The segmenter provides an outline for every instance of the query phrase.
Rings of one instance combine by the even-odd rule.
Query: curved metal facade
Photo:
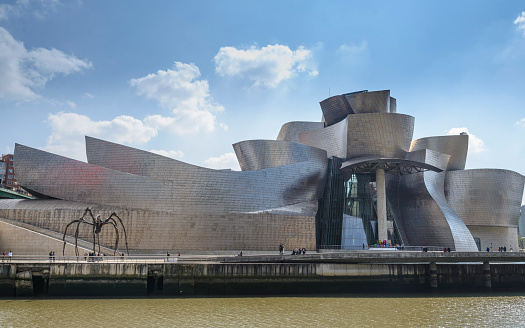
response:
[[[520,238],[521,237],[525,237],[525,205],[522,205],[521,207],[521,211],[518,228]]]
[[[280,243],[305,247],[310,250],[315,248],[315,217],[290,212],[281,214],[265,213],[256,214],[248,213],[210,213],[206,215],[192,215],[182,212],[172,212],[150,211],[87,203],[83,203],[60,200],[38,200],[24,201],[0,200],[0,217],[25,223],[35,227],[34,231],[46,234],[57,239],[61,240],[65,225],[82,215],[88,205],[95,212],[105,218],[114,211],[118,213],[126,227],[130,252],[141,254],[154,252],[162,254],[173,250],[187,252],[195,250],[206,251],[243,251],[272,250]],[[100,244],[111,249],[114,245],[114,235],[111,229],[103,229],[100,235]],[[89,241],[91,237],[91,232],[81,228],[79,238]],[[42,249],[41,254],[47,254],[50,249]]]
[[[324,150],[293,142],[269,140],[248,140],[237,143],[233,145],[236,155],[242,171],[258,170],[302,162],[311,161],[321,163],[327,163],[327,154]]]
[[[300,134],[304,132],[308,132],[316,130],[323,129],[324,127],[324,122],[307,122],[295,121],[286,123],[281,127],[280,131],[276,140],[288,141],[300,143]]]
[[[347,99],[344,95],[338,95],[326,99],[320,102],[321,109],[323,113],[324,122],[328,126],[332,125],[339,122],[344,119],[350,114],[354,114],[354,112],[350,106]]]
[[[322,129],[306,132],[300,134],[300,143],[325,150],[329,158],[333,156],[341,158],[346,158],[347,152],[348,119],[345,119],[337,123]]]
[[[344,95],[350,107],[355,114],[370,113],[390,113],[391,103],[390,90],[384,90],[380,91],[366,92],[361,92]]]
[[[446,170],[464,170],[468,151],[468,142],[469,138],[468,135],[448,135],[446,136],[436,136],[417,139],[413,141],[410,147],[410,152],[424,149],[428,149],[442,153],[447,154],[451,156]]]
[[[477,169],[473,170],[464,170],[448,172],[445,181],[445,193],[449,204],[458,214],[473,233],[474,237],[480,239],[482,251],[492,243],[496,246],[502,246],[517,245],[517,227],[519,222],[520,210],[523,193],[523,186],[525,182],[525,177],[513,171],[496,169]],[[513,233],[503,233],[505,238],[501,237],[501,233],[496,233],[506,230],[513,231]]]
[[[213,170],[195,166],[158,155],[97,139],[86,137],[89,164],[17,144],[15,150],[16,165],[20,184],[37,193],[63,200],[44,200],[11,204],[0,202],[0,215],[37,226],[44,223],[46,229],[58,231],[74,218],[79,218],[86,206],[90,206],[97,212],[118,211],[128,227],[130,248],[137,251],[170,249],[191,250],[258,250],[271,249],[282,242],[311,249],[315,247],[315,216],[319,195],[323,190],[327,164],[326,153],[322,150],[302,145],[285,142],[277,142],[286,145],[295,145],[289,151],[304,150],[314,158],[301,158],[306,161],[256,171],[242,172]],[[111,237],[100,240],[104,246]]]
[[[525,183],[525,177],[515,171],[496,169],[474,169],[470,170],[466,170],[447,172],[445,183],[445,193],[450,206],[460,215],[464,222],[468,225],[501,226],[510,226],[517,227],[519,220],[521,203],[523,194],[523,187]]]
[[[449,247],[457,251],[473,251],[477,250],[474,240],[468,229],[461,219],[447,203],[444,192],[445,171],[440,173],[429,171],[426,172],[399,177],[399,215],[398,220],[402,221],[408,245],[424,245],[444,247]],[[425,149],[419,151],[408,153],[408,159],[426,163],[443,169],[447,166],[450,156]]]
[[[118,150],[112,154],[129,160],[120,167],[115,167],[121,161],[111,160],[110,152],[106,152],[105,163],[99,163],[112,168],[107,168],[74,160],[17,144],[15,148],[15,161],[20,185],[44,195],[60,199],[126,207],[132,204],[134,208],[162,211],[179,211],[188,213],[231,212],[245,212],[285,206],[301,202],[318,199],[323,189],[326,163],[304,162],[256,171],[238,172],[224,172],[197,167],[154,154],[149,154],[132,148],[114,144],[101,142],[99,145]],[[156,180],[143,176],[124,173],[140,157],[144,158],[153,169],[146,171],[140,165],[142,175],[151,174]],[[173,174],[162,181],[158,178],[162,175],[168,175]],[[159,160],[155,165],[151,165],[155,160]]]
[[[346,158],[372,156],[376,156],[388,158],[404,158],[409,149],[412,138],[414,126],[414,117],[408,115],[393,113],[372,113],[370,114],[357,114],[348,116],[347,153]]]

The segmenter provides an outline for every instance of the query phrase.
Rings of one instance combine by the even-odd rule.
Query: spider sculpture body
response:
[[[63,237],[63,256],[65,252],[66,240],[65,241],[67,230],[71,225],[76,223],[75,240],[75,252],[76,256],[79,256],[78,247],[78,238],[80,226],[82,224],[92,225],[93,239],[93,252],[96,252],[96,241],[98,242],[99,254],[100,252],[100,246],[99,235],[104,225],[109,224],[115,229],[116,235],[116,239],[115,243],[114,254],[118,251],[119,235],[119,231],[117,221],[119,222],[122,227],[124,233],[126,248],[127,253],[129,254],[126,231],[123,222],[115,212],[111,213],[111,214],[107,219],[103,220],[100,218],[100,214],[95,218],[89,206],[85,211],[81,218],[72,221],[66,226]],[[88,214],[88,220],[84,219]],[[91,220],[89,220],[90,216]]]

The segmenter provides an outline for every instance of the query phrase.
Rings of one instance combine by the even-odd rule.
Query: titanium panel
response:
[[[337,95],[326,99],[320,102],[321,109],[322,111],[326,126],[330,126],[337,123],[346,118],[350,114],[354,114],[354,112],[350,106],[347,99],[344,95]]]
[[[106,156],[102,165],[111,166],[113,169],[85,163],[17,144],[15,148],[15,164],[20,185],[45,195],[60,199],[123,207],[148,210],[185,213],[188,217],[200,213],[216,213],[247,212],[280,207],[315,200],[321,197],[324,186],[327,162],[303,162],[255,171],[237,172],[228,172],[206,169],[128,147],[107,142],[96,142],[100,148],[104,148]],[[127,171],[138,170],[139,176],[134,172],[123,173]]]
[[[442,153],[447,154],[451,156],[449,163],[446,169],[449,170],[464,170],[468,151],[468,144],[469,136],[465,134],[466,135],[453,135],[429,137],[417,139],[413,141],[410,147],[410,152],[424,149],[428,149]]]
[[[414,126],[414,117],[407,115],[395,113],[369,113],[365,114],[348,115],[348,122],[347,147],[347,153],[344,158],[362,157],[373,156],[387,158],[404,158],[409,149],[412,138]]]
[[[257,170],[308,161],[323,163],[327,161],[327,154],[325,150],[320,149],[297,143],[284,141],[266,140],[248,140],[234,144],[233,146],[242,171]]]
[[[350,107],[355,114],[370,113],[390,113],[390,90],[383,90],[381,91],[366,92],[347,94],[345,97]]]
[[[348,119],[347,118],[339,122],[323,129],[316,130],[309,132],[304,132],[300,134],[300,143],[325,150],[328,157],[333,157],[346,158],[347,154]]]
[[[299,135],[304,132],[308,132],[316,130],[323,129],[324,127],[324,122],[301,122],[295,121],[286,123],[282,126],[278,136],[276,140],[288,141],[300,143],[300,139]]]
[[[399,218],[404,228],[409,245],[449,247],[457,251],[476,251],[477,247],[471,234],[460,218],[447,203],[444,192],[445,171],[440,173],[428,171],[427,172],[403,176],[399,177]],[[442,169],[446,168],[450,156],[430,150],[421,150],[415,152],[411,152],[407,155],[407,159],[428,163]]]
[[[525,205],[522,205],[521,208],[520,220],[518,226],[519,237],[525,237]]]
[[[272,250],[280,243],[305,247],[310,250],[315,248],[315,217],[302,215],[233,213],[225,214],[212,213],[192,216],[183,213],[148,211],[58,200],[42,200],[20,201],[0,200],[0,217],[29,224],[49,231],[48,235],[61,237],[66,224],[82,215],[87,206],[92,207],[94,213],[100,213],[102,217],[107,216],[114,211],[121,217],[126,227],[130,252],[138,254],[152,253],[163,254],[167,251],[227,251]],[[114,238],[112,229],[103,229],[99,236],[102,246],[110,248],[114,247]],[[80,229],[80,239],[89,242],[91,237],[90,229]],[[47,254],[50,249],[43,249],[41,255]]]
[[[517,227],[519,220],[521,203],[525,181],[525,177],[515,171],[496,169],[476,169],[472,170],[464,170],[447,172],[445,183],[445,193],[447,200],[450,205],[463,220],[467,226],[477,225],[488,226]]]
[[[397,113],[397,103],[396,98],[390,97],[390,113]]]
[[[498,247],[504,246],[507,247],[507,251],[510,251],[511,246],[516,252],[518,249],[518,236],[516,227],[487,226],[473,225],[468,226],[468,227],[474,237],[475,238],[479,239],[480,247],[480,251],[486,251],[487,246],[490,249],[492,243],[493,251],[497,251]]]

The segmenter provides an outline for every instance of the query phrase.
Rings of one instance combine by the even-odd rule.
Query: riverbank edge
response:
[[[0,265],[0,297],[65,296],[137,296],[160,295],[172,297],[250,295],[285,295],[384,292],[411,292],[454,291],[525,290],[525,263],[432,263],[350,263],[165,263],[161,264],[135,263],[13,263]]]

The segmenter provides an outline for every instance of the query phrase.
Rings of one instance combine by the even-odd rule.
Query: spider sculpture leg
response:
[[[87,213],[91,216],[92,222],[93,223],[85,222],[91,225],[92,225],[93,246],[93,251],[95,254],[96,250],[96,241],[95,236],[96,224],[96,220],[90,208],[87,208],[85,214]]]
[[[129,252],[127,239],[127,235],[125,227],[120,217],[114,212],[113,212],[108,219],[111,218],[116,217],[120,223],[120,224],[122,227],[124,234],[125,237],[126,251],[128,254],[129,256]],[[116,224],[115,220],[113,219],[112,219],[115,223]],[[117,230],[118,232],[118,229]]]
[[[77,225],[75,233],[75,254],[78,258],[79,254],[78,249],[78,244],[79,228],[81,223],[86,221],[82,220],[78,222]]]
[[[90,223],[84,220],[82,220],[78,222],[75,234],[75,253],[78,259],[79,254],[78,249],[78,240],[80,224],[82,223],[90,225]]]
[[[93,229],[92,233],[93,237],[93,251],[95,254],[96,250],[96,236],[95,229],[96,229],[95,225],[93,225]]]
[[[98,254],[100,254],[100,238],[98,232],[96,235],[98,246]]]
[[[115,255],[115,252],[118,251],[119,253],[120,256],[120,252],[118,250],[119,235],[119,232],[115,221],[110,217],[111,218],[106,219],[103,224],[111,224],[115,230],[116,234],[116,241],[114,250],[114,254],[112,255]]]
[[[72,221],[66,226],[63,237],[63,255],[65,255],[65,249],[66,243],[65,239],[67,232],[68,229],[70,225],[74,224],[72,223],[80,222],[83,220],[81,219],[77,219]]]

